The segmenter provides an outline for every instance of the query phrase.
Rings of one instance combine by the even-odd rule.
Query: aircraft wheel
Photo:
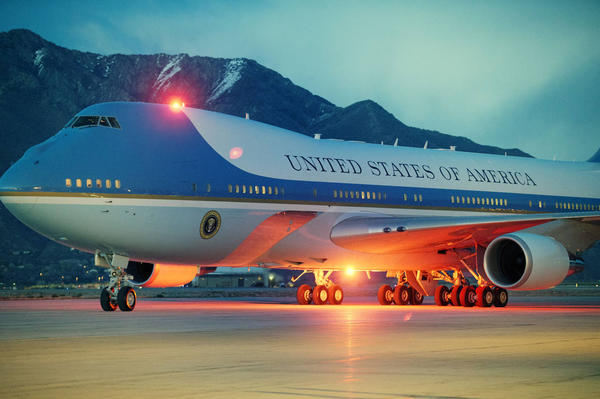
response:
[[[460,297],[460,293],[463,288],[463,286],[459,285],[455,285],[451,290],[450,297],[450,301],[453,306],[461,306]]]
[[[477,296],[476,305],[479,307],[489,307],[493,305],[494,295],[492,289],[488,286],[479,286],[476,290],[476,298]]]
[[[410,289],[412,293],[411,298],[411,303],[414,305],[419,305],[423,303],[424,297],[417,289],[411,287]]]
[[[135,307],[137,300],[137,296],[134,289],[131,287],[125,286],[120,289],[117,296],[117,300],[118,306],[121,311],[132,311]]]
[[[434,298],[436,305],[441,306],[447,306],[450,302],[450,290],[447,286],[443,285],[439,285],[436,289],[435,291]]]
[[[111,301],[111,295],[108,289],[104,288],[101,293],[100,298],[100,302],[102,310],[108,312],[115,311],[117,307],[117,304],[116,304]]]
[[[493,292],[494,293],[493,298],[493,302],[494,306],[499,307],[504,307],[507,305],[508,299],[508,294],[507,290],[499,287],[494,287]]]
[[[307,305],[311,303],[312,301],[312,289],[309,285],[305,284],[302,285],[297,288],[297,302],[302,305]]]
[[[475,287],[469,285],[464,287],[463,288],[460,293],[460,301],[463,307],[471,307],[475,305],[477,297],[476,296],[476,292]]]
[[[383,285],[379,288],[377,296],[378,300],[381,305],[389,305],[393,302],[394,298],[393,291],[390,285]]]
[[[330,287],[329,287],[328,291],[329,303],[333,305],[338,305],[342,303],[344,295],[343,292],[342,288],[339,286],[334,284]]]
[[[411,300],[411,289],[409,286],[405,285],[399,285],[395,287],[394,292],[394,302],[399,305],[406,305],[410,304]]]
[[[323,285],[317,285],[313,290],[313,303],[317,305],[321,305],[327,303],[328,299],[328,293],[327,288]]]

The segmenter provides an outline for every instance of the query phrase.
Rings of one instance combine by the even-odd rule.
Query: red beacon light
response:
[[[185,103],[175,100],[170,103],[170,107],[172,111],[177,112],[181,111],[185,106]]]

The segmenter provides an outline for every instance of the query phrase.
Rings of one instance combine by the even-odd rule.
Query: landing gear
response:
[[[113,302],[111,298],[111,294],[107,288],[104,288],[101,293],[100,299],[100,303],[103,310],[106,311],[115,311],[117,307],[117,303]]]
[[[137,299],[137,296],[134,289],[128,286],[125,286],[120,289],[118,293],[117,300],[118,306],[121,311],[132,311],[135,307]]]
[[[476,290],[476,298],[477,296],[476,305],[479,307],[491,307],[494,299],[494,295],[492,289],[488,286],[479,286]]]
[[[411,303],[412,291],[411,293],[412,289],[408,286],[403,284],[404,285],[397,285],[394,290],[394,302],[399,305],[407,305]]]
[[[498,287],[494,287],[493,292],[493,302],[494,306],[499,307],[505,307],[508,301],[508,293],[505,289]]]
[[[310,304],[312,301],[312,290],[310,286],[306,284],[302,284],[304,285],[299,286],[297,290],[297,300],[299,304],[304,305]]]
[[[342,303],[344,298],[344,294],[342,288],[334,283],[329,278],[332,272],[332,271],[326,272],[322,270],[311,271],[315,277],[315,287],[313,288],[305,283],[297,288],[297,302],[302,305],[306,305],[312,302],[316,305],[322,305],[328,303],[334,305],[338,305]],[[309,271],[305,271],[299,276],[291,280],[294,282],[300,277]]]
[[[464,286],[459,295],[460,297],[460,303],[465,307],[472,307],[475,305],[476,301],[476,292],[475,287],[474,287],[470,285],[466,285],[468,286]]]
[[[103,311],[112,312],[118,308],[122,311],[132,311],[135,307],[137,300],[137,296],[133,287],[127,285],[131,277],[126,273],[124,268],[127,266],[128,259],[117,255],[108,256],[108,255],[96,253],[96,264],[109,267],[110,271],[110,278],[109,285],[101,291],[100,300],[101,307]]]
[[[441,306],[447,306],[451,301],[450,293],[450,289],[447,286],[443,285],[438,285],[435,292],[434,297],[434,298],[436,305]]]
[[[383,285],[379,288],[377,296],[378,300],[381,305],[389,305],[393,303],[394,301],[394,291],[390,285]]]
[[[463,288],[463,286],[459,285],[455,285],[452,289],[450,295],[451,304],[454,306],[461,306],[460,298],[460,294]]]
[[[334,305],[338,305],[342,303],[344,296],[342,288],[339,286],[335,284],[328,288],[329,302],[330,304]]]

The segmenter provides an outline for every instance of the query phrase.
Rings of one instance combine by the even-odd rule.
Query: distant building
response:
[[[277,287],[286,282],[284,274],[277,270],[254,267],[246,268],[218,267],[214,272],[195,277],[191,284],[192,287],[205,288],[229,288],[268,287]]]

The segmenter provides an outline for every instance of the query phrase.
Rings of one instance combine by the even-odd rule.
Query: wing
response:
[[[579,212],[570,214],[560,213],[503,215],[460,217],[351,217],[340,222],[331,229],[330,238],[335,244],[348,249],[375,254],[390,254],[411,252],[438,251],[454,248],[471,247],[475,241],[478,245],[486,246],[495,238],[501,235],[525,229],[531,229],[540,234],[551,236],[564,243],[568,241],[567,249],[573,248],[584,250],[600,238],[600,212]]]

